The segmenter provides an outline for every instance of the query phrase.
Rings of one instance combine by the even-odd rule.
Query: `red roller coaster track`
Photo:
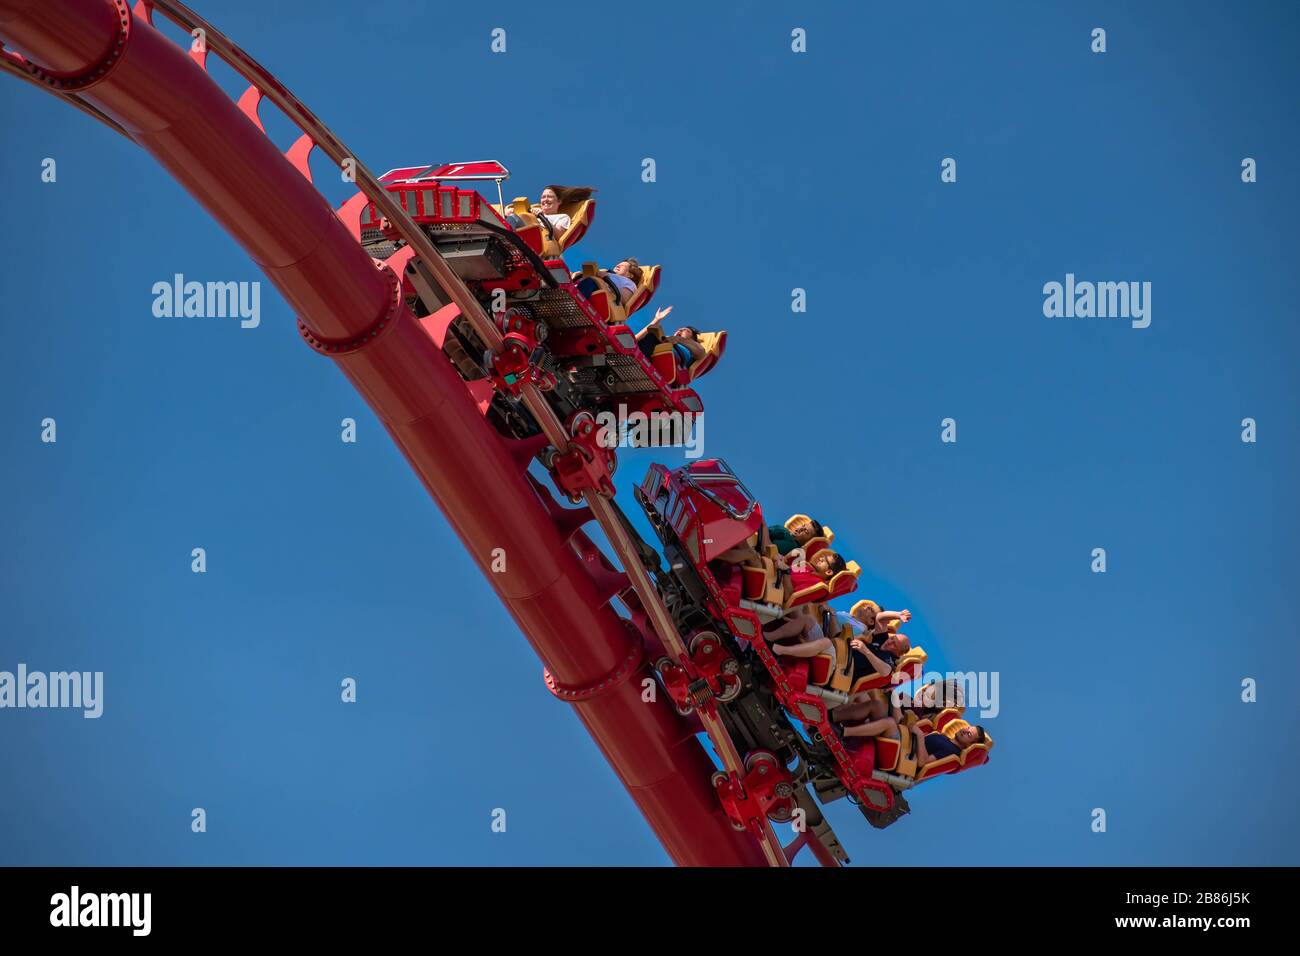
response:
[[[666,700],[650,706],[641,700],[641,680],[651,675],[649,662],[665,652],[684,662],[690,657],[637,554],[614,500],[588,490],[581,509],[561,509],[526,470],[546,444],[564,452],[570,436],[535,386],[525,387],[523,400],[545,438],[518,442],[499,436],[441,348],[449,321],[461,314],[492,349],[502,342],[497,326],[419,228],[351,152],[276,79],[198,14],[169,0],[64,0],[0,0],[0,69],[43,87],[143,147],[238,241],[294,308],[305,341],[333,360],[382,421],[545,665],[547,685],[576,711],[674,862],[680,865],[786,865],[803,844],[826,866],[837,862],[816,840],[801,839],[784,849],[762,815],[748,818],[745,832],[733,828],[710,782],[716,768],[695,735],[702,724],[736,787],[744,773],[741,758],[711,706],[700,707],[694,719],[681,718]],[[404,304],[395,270],[370,258],[359,245],[357,222],[367,200],[391,222],[433,276],[450,306],[419,319]],[[337,165],[353,162],[359,193],[336,212],[312,185],[308,157],[317,148]],[[256,111],[268,99],[301,130],[301,137],[284,154],[266,137]],[[215,53],[251,84],[236,104],[206,73],[206,58]],[[200,49],[182,50],[151,26],[156,13],[204,39]],[[580,528],[591,519],[599,522],[624,570],[620,572]],[[490,556],[498,547],[510,554],[509,573],[489,573]],[[608,602],[617,595],[633,613],[629,623]]]

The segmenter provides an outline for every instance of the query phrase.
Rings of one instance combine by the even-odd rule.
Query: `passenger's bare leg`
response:
[[[871,737],[882,736],[898,737],[898,724],[891,718],[884,718],[865,723],[844,727],[844,736],[856,736]]]
[[[796,616],[785,621],[777,627],[763,632],[764,637],[770,641],[781,640],[804,632],[807,627],[807,618]]]
[[[740,545],[727,550],[716,556],[713,560],[720,560],[735,564],[761,564],[761,558],[757,551],[747,545]]]
[[[799,658],[809,658],[824,653],[829,653],[832,649],[831,642],[824,637],[819,640],[809,641],[792,645],[773,645],[773,652],[779,656],[789,656]]]
[[[830,714],[832,720],[838,723],[856,723],[872,717],[870,701],[859,703],[850,703],[838,706]]]

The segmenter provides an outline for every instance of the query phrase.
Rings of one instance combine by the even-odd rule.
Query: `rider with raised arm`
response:
[[[689,369],[691,365],[703,358],[706,353],[705,347],[699,340],[700,331],[692,326],[681,326],[670,335],[664,334],[661,323],[672,312],[672,305],[657,309],[653,319],[637,333],[636,338],[640,349],[647,358],[652,357],[655,347],[664,342],[672,342],[679,367]]]
[[[848,616],[839,615],[840,623],[849,623],[855,632],[865,632],[872,643],[879,644],[891,631],[890,625],[896,621],[902,623],[910,622],[912,616],[910,610],[894,611],[881,610],[877,603],[867,598],[854,604]]]

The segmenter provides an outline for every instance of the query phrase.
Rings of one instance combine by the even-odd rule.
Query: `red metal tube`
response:
[[[578,557],[533,491],[510,449],[483,418],[457,374],[419,320],[402,306],[380,337],[335,360],[385,425],[556,681],[568,688],[591,687],[620,670],[638,639],[602,598]],[[127,43],[105,75],[80,93],[116,120],[233,235],[278,288],[316,338],[347,340],[372,327],[391,308],[392,281],[357,245],[318,193],[189,56],[138,18]],[[731,829],[711,789],[712,762],[692,735],[692,727],[668,706],[641,703],[639,681],[650,672],[645,664],[611,689],[573,705],[675,863],[693,865],[763,865],[763,856],[752,839]],[[43,68],[73,77],[102,63],[118,25],[112,0],[0,0],[0,40]],[[489,572],[494,548],[505,548],[508,572]]]

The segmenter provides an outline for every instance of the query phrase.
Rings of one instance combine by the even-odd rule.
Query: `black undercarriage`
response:
[[[591,328],[593,321],[566,289],[555,284],[561,277],[551,275],[543,263],[510,232],[500,235],[425,225],[425,232],[471,289],[489,316],[499,305],[477,280],[498,278],[520,268],[531,267],[537,279],[531,286],[506,293],[504,306],[539,322],[545,331],[542,340],[554,334]],[[611,351],[558,357],[543,346],[538,368],[555,375],[555,386],[544,394],[562,421],[580,410],[617,403],[620,397],[658,391],[659,387],[634,357]],[[476,381],[489,378],[485,363],[486,346],[463,316],[454,321],[444,347],[463,380]],[[518,400],[499,395],[493,401],[491,421],[502,435],[527,439],[539,430]],[[407,301],[417,317],[425,317],[448,303],[437,283],[424,273],[416,258],[407,265],[407,276],[417,293]],[[362,236],[363,246],[373,258],[387,258],[400,249],[404,243],[391,241],[376,229],[365,229]]]

